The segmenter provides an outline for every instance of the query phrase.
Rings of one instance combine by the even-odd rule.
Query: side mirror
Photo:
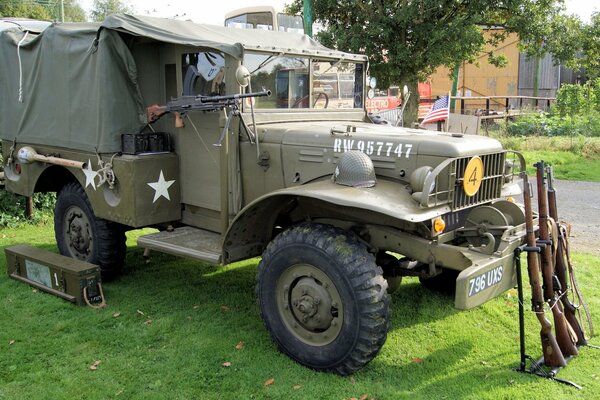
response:
[[[371,89],[375,89],[377,85],[377,79],[374,77],[367,77],[367,86],[371,88]]]
[[[239,85],[244,88],[248,86],[250,82],[250,73],[248,69],[243,65],[241,65],[237,68],[236,73],[236,79]]]

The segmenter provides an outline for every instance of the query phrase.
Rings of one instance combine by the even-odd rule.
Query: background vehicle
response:
[[[267,6],[257,6],[238,9],[230,12],[225,15],[225,26],[234,28],[257,29],[281,31],[299,33],[304,33],[303,20],[302,16],[294,15],[288,15],[282,12],[277,12],[273,7]]]
[[[508,200],[521,190],[509,155],[495,139],[440,133],[371,124],[364,107],[367,61],[366,56],[337,52],[299,35],[274,31],[237,30],[155,18],[114,15],[99,24],[63,24],[50,26],[40,36],[25,38],[20,30],[9,30],[0,35],[0,52],[7,65],[0,73],[3,90],[1,131],[7,190],[28,196],[37,191],[56,191],[55,232],[61,254],[99,264],[105,275],[117,275],[124,261],[126,229],[157,227],[160,232],[140,237],[139,246],[222,265],[262,254],[258,269],[256,291],[262,316],[273,339],[284,353],[308,367],[349,375],[374,358],[385,341],[389,325],[390,295],[403,275],[419,276],[425,284],[449,286],[456,291],[455,304],[460,309],[475,307],[515,286],[513,250],[524,241],[524,217],[521,208]],[[242,93],[270,89],[273,97],[254,97],[254,101],[238,101]]]

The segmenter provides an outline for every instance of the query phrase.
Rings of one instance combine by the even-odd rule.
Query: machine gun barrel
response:
[[[155,104],[147,107],[147,117],[148,123],[152,123],[156,121],[166,113],[183,113],[191,111],[211,111],[220,110],[228,106],[235,106],[237,101],[244,98],[263,97],[272,95],[270,90],[266,90],[259,92],[248,93],[220,96],[183,96],[173,99],[163,106]]]
[[[532,294],[532,308],[541,325],[541,329],[540,334],[543,354],[545,364],[554,367],[561,367],[567,365],[562,353],[552,332],[552,325],[545,315],[544,310],[544,303],[539,273],[540,272],[538,254],[532,251],[528,251],[527,261],[528,267],[528,273]],[[526,167],[524,159],[521,155],[520,157],[523,185],[526,233],[526,243],[529,248],[533,248],[537,247],[536,239],[534,231],[533,214],[531,202],[531,188],[525,171]]]
[[[543,160],[535,164],[536,170],[538,201],[539,225],[539,240],[547,245],[542,248],[541,259],[541,263],[542,275],[544,283],[544,296],[552,311],[554,322],[557,342],[561,350],[564,355],[575,355],[579,353],[571,337],[568,323],[563,312],[561,304],[558,300],[554,286],[554,263],[552,255],[551,239],[550,239],[548,223],[549,216],[545,174],[545,166]]]
[[[575,333],[577,338],[576,345],[581,346],[587,344],[587,339],[580,323],[576,316],[577,308],[571,301],[568,296],[567,266],[565,261],[566,239],[566,232],[563,233],[558,222],[558,217],[556,193],[553,183],[553,171],[551,165],[546,168],[547,183],[548,189],[547,189],[549,213],[550,217],[559,225],[559,231],[557,239],[558,243],[555,256],[555,274],[559,283],[558,289],[561,302],[564,308],[564,313],[565,317]]]

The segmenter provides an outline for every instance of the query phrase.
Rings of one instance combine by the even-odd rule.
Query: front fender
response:
[[[431,208],[423,208],[412,198],[410,190],[406,184],[383,179],[379,179],[373,188],[357,188],[339,185],[329,179],[325,179],[298,186],[291,187],[272,192],[257,199],[248,205],[236,216],[226,234],[224,242],[224,259],[225,263],[259,255],[273,237],[278,226],[297,223],[306,220],[327,219],[365,223],[376,223],[405,229],[451,211],[448,205]]]

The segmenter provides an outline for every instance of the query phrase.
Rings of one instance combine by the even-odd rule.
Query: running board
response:
[[[168,231],[163,231],[142,236],[138,238],[138,246],[149,249],[178,256],[195,259],[213,264],[220,264],[222,259],[222,246],[220,234],[192,227],[183,227]]]

